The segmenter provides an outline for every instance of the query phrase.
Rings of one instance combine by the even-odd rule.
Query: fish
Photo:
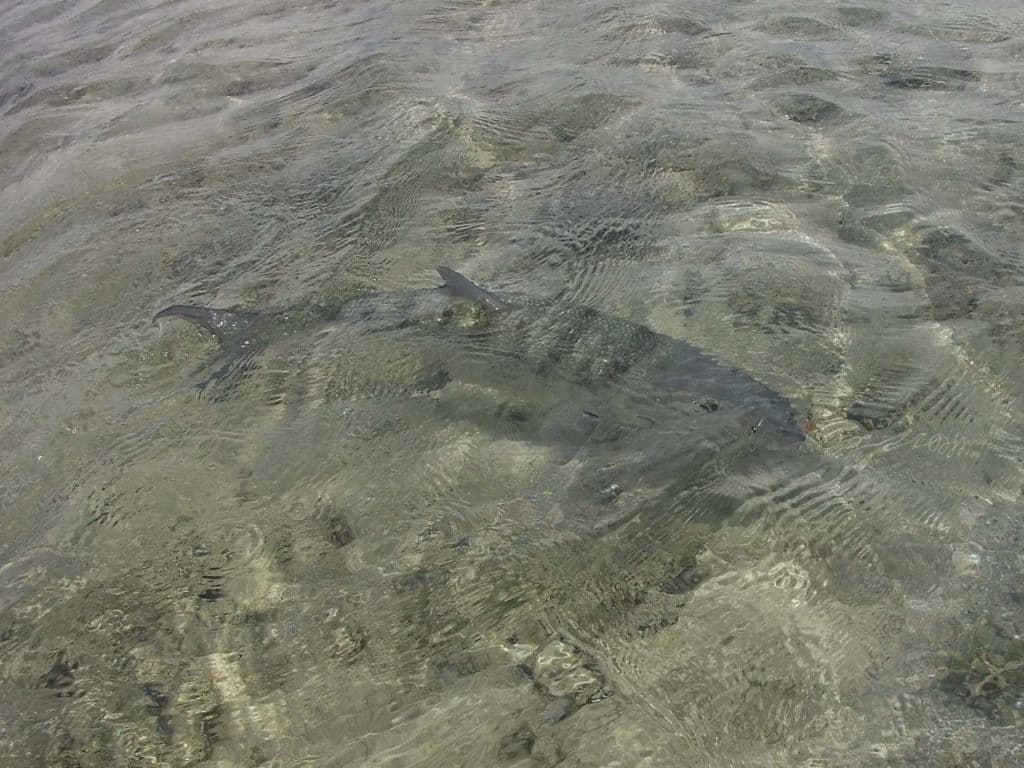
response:
[[[236,310],[177,304],[158,311],[152,321],[178,317],[202,327],[216,338],[227,363],[199,386],[201,391],[214,382],[227,378],[242,359],[249,359],[281,335],[291,335],[326,324],[345,323],[368,335],[392,331],[419,331],[458,345],[450,354],[479,368],[502,369],[511,380],[519,375],[542,376],[565,380],[597,394],[600,402],[618,401],[620,412],[632,411],[652,424],[663,423],[667,411],[685,418],[730,414],[733,432],[767,433],[790,445],[805,442],[807,429],[790,400],[736,366],[725,365],[695,345],[588,306],[518,295],[500,295],[479,285],[450,267],[438,266],[443,284],[433,288],[363,294],[333,302],[251,310]]]

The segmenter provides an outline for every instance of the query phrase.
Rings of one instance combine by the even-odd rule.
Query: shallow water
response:
[[[1024,12],[1013,2],[613,2],[7,3],[0,12],[0,423],[3,427],[0,552],[0,763],[22,766],[546,766],[1011,766],[1024,762],[1024,568],[1021,237],[1024,232]],[[182,322],[149,322],[164,305],[305,306],[365,293],[434,287],[445,263],[494,290],[596,309],[690,343],[786,396],[815,428],[796,448],[760,435],[734,440],[736,420],[648,397],[636,377],[610,389],[575,371],[614,368],[629,346],[571,355],[540,332],[524,359],[463,337],[335,324],[293,329],[199,395],[196,386],[224,364],[211,337]]]

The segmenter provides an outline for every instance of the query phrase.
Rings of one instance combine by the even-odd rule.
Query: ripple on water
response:
[[[813,8],[523,3],[271,3],[258,8],[127,5],[108,0],[87,7],[15,5],[3,10],[3,235],[5,436],[0,617],[5,757],[19,765],[265,764],[284,754],[300,764],[483,765],[959,764],[1009,762],[1014,726],[1019,687],[1019,495],[1019,185],[1014,156],[1019,19],[1010,11],[874,8],[851,3]],[[462,347],[336,328],[295,334],[228,365],[196,329],[149,329],[152,311],[176,301],[253,307],[431,284],[438,261],[532,297],[557,296],[649,324],[738,366],[812,411],[819,428],[796,450],[721,434],[736,424],[720,414],[694,426],[686,407],[654,406],[623,382],[624,406],[500,356],[484,337]],[[616,353],[603,350],[599,368],[616,370]],[[191,385],[222,371],[198,399]]]
[[[963,43],[991,44],[1005,42],[1020,33],[1021,21],[1005,17],[999,18],[986,14],[958,8],[954,16],[947,17],[941,12],[934,18],[925,23],[908,24],[908,31],[915,35],[928,39],[937,39]]]
[[[829,99],[810,93],[795,93],[779,97],[774,101],[773,106],[777,113],[799,124],[821,127],[839,125],[848,121],[853,117],[848,111]]]
[[[826,40],[836,37],[840,34],[840,30],[823,20],[811,17],[791,15],[777,16],[762,25],[761,29],[771,35],[786,39]]]

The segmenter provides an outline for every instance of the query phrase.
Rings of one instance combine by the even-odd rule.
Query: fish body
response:
[[[177,316],[201,326],[216,336],[226,354],[254,353],[282,335],[294,334],[328,323],[345,323],[365,333],[405,330],[421,331],[456,343],[459,356],[493,368],[515,368],[516,372],[552,376],[592,389],[623,393],[641,410],[646,406],[687,410],[694,414],[731,410],[745,414],[749,430],[776,433],[786,441],[799,442],[806,437],[789,400],[738,368],[723,365],[691,343],[660,334],[640,324],[608,315],[593,308],[552,300],[496,295],[447,267],[437,268],[446,283],[436,288],[361,295],[338,302],[248,311],[237,311],[178,304],[159,311],[153,320]]]

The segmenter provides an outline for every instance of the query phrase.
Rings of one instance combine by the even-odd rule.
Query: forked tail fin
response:
[[[245,332],[263,313],[259,312],[241,312],[190,305],[173,305],[162,310],[154,316],[153,322],[166,317],[181,317],[209,331],[222,343]]]
[[[506,311],[512,308],[511,304],[476,284],[451,268],[444,266],[438,266],[437,271],[445,281],[445,285],[441,287],[447,294],[453,297],[469,299],[492,311]]]

